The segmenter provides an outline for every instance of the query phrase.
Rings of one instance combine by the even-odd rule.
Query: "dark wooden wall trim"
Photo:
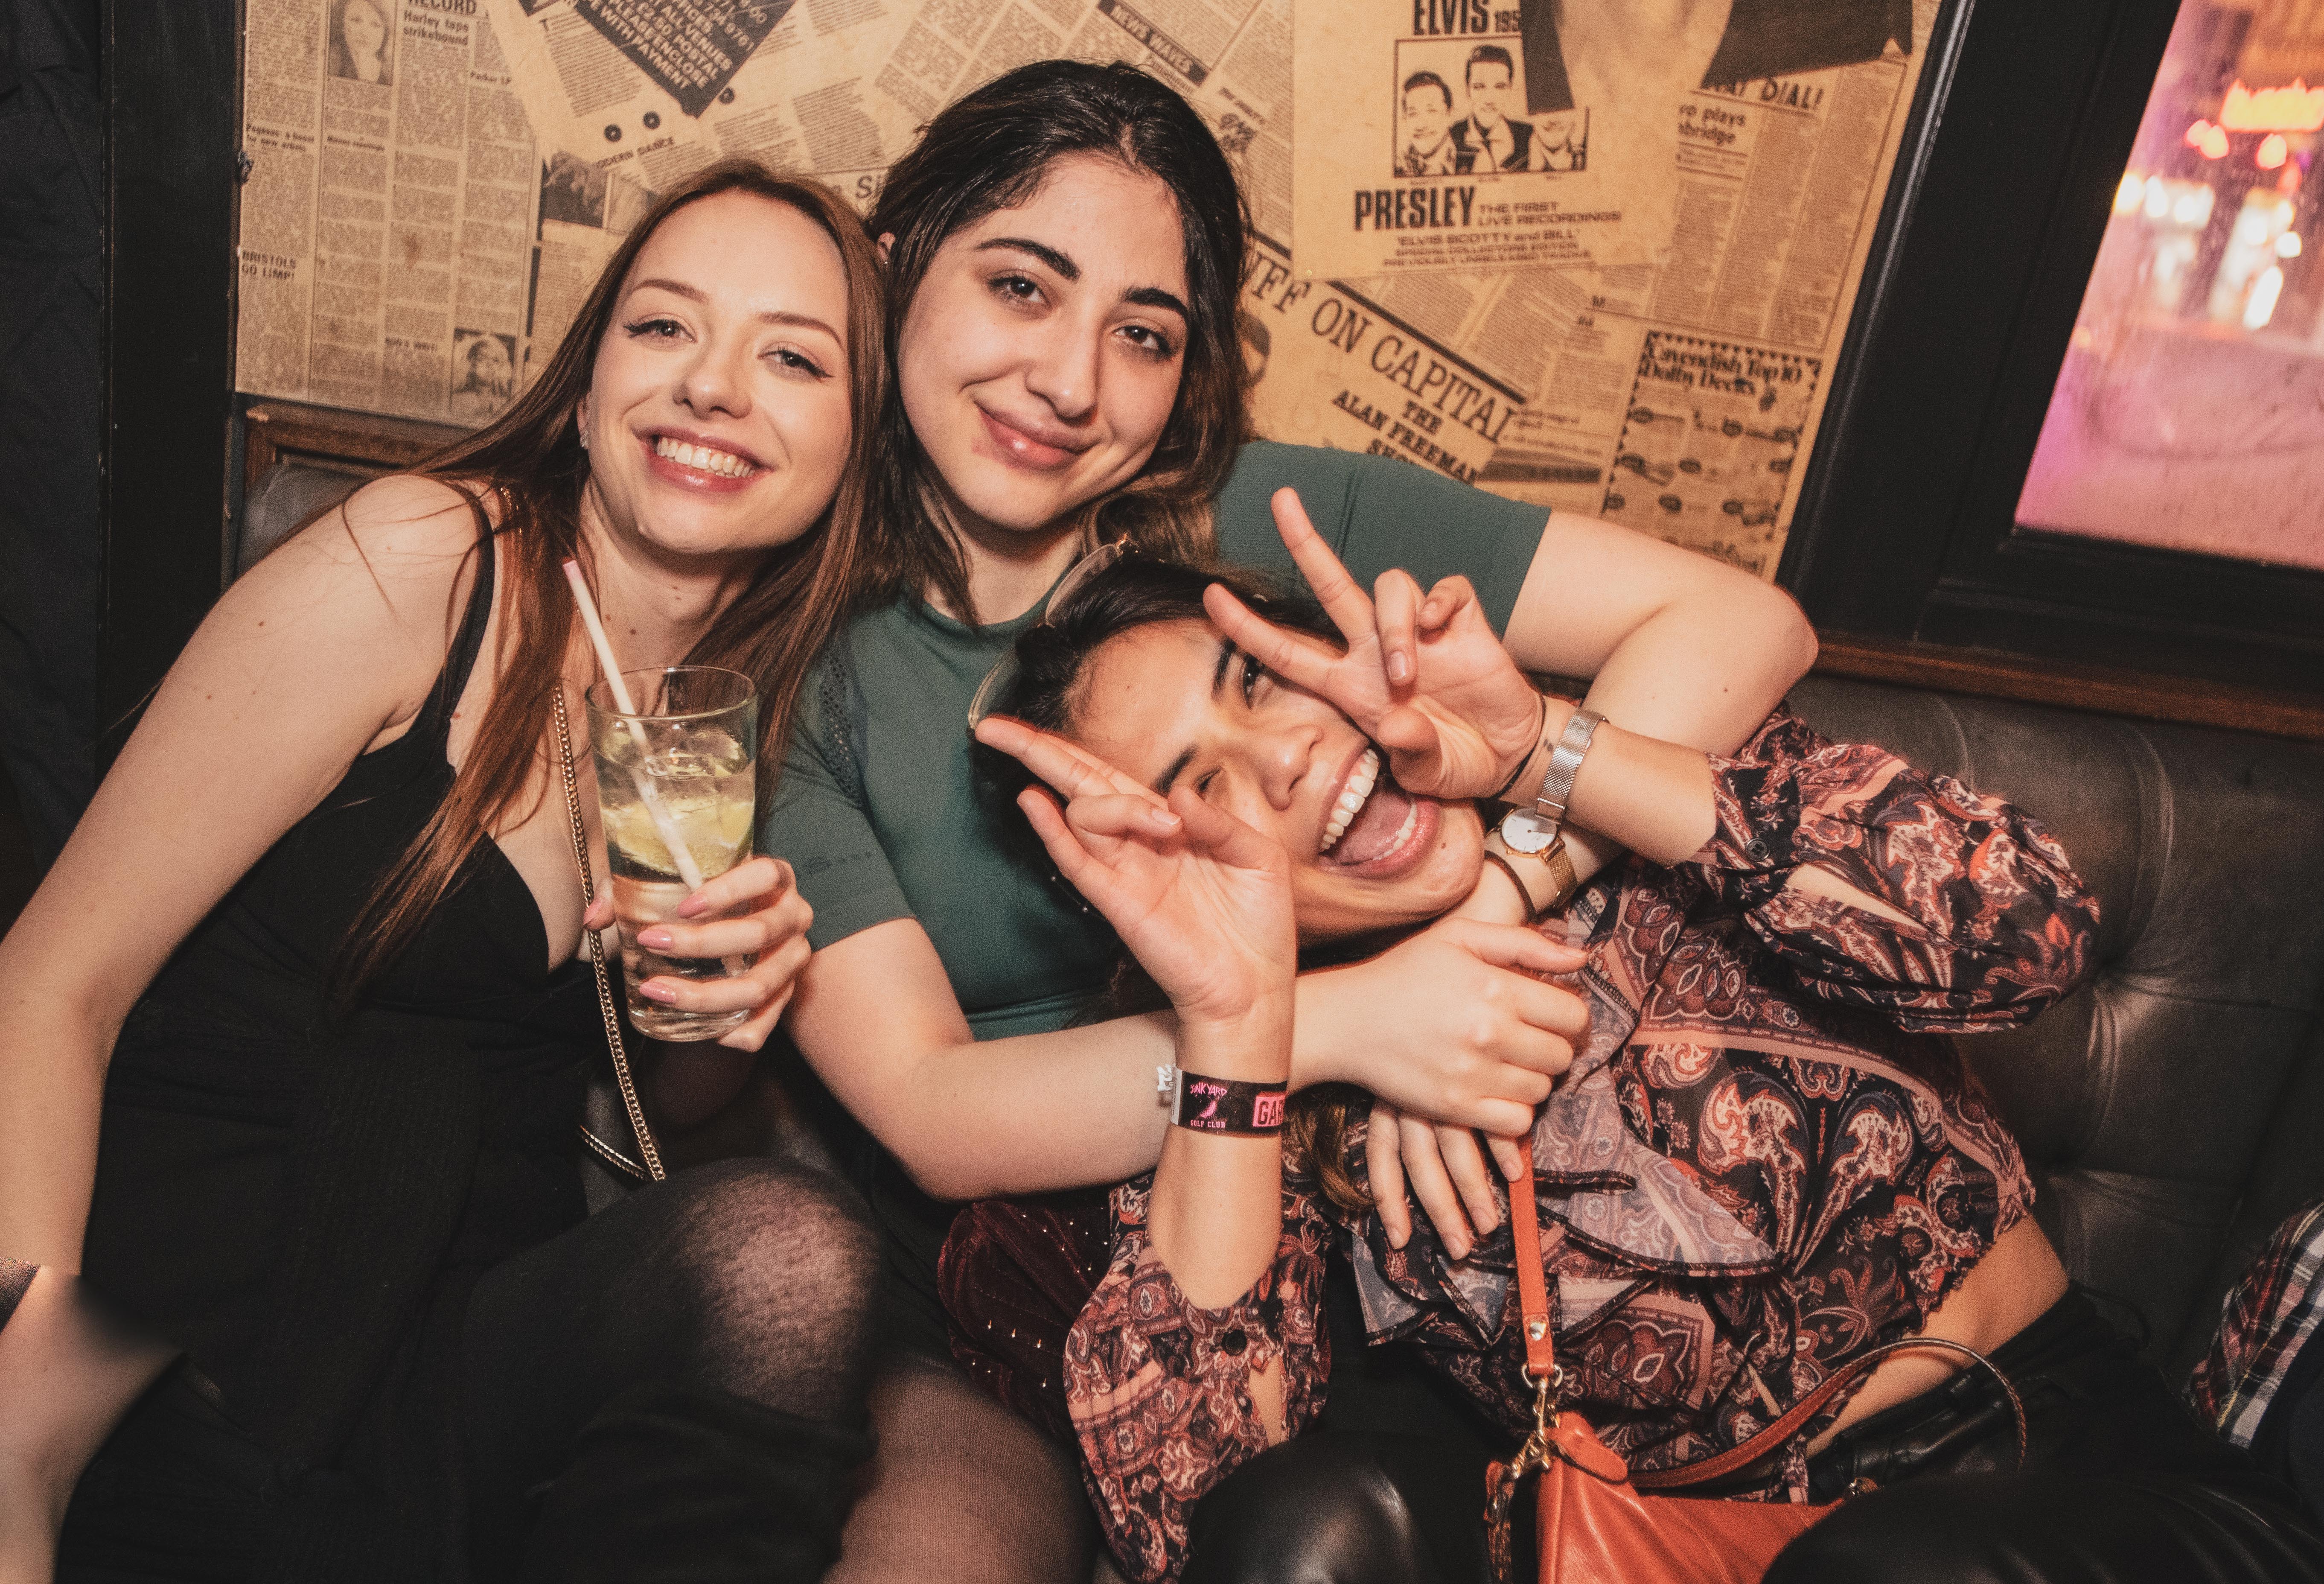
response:
[[[176,0],[160,6],[108,0],[104,8],[107,67],[109,245],[105,296],[104,517],[97,696],[100,770],[125,736],[126,720],[164,672],[220,589],[232,380],[240,18],[237,0]]]
[[[277,462],[303,462],[352,472],[376,474],[413,467],[468,433],[461,428],[392,416],[355,412],[270,398],[251,405],[244,415],[244,485],[251,487]]]
[[[2273,692],[2181,677],[2143,673],[2070,662],[1843,634],[1821,634],[1817,673],[2069,709],[2203,726],[2309,741],[2324,741],[2324,699],[2307,694]]]

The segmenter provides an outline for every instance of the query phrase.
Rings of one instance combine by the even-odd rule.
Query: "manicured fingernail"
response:
[[[678,997],[675,989],[652,980],[649,980],[639,986],[639,993],[649,999],[663,1005],[674,1005]]]
[[[659,951],[669,949],[673,944],[673,938],[668,930],[659,926],[655,926],[638,931],[637,940],[639,944],[648,949]]]
[[[1411,673],[1411,662],[1407,655],[1399,650],[1389,654],[1387,664],[1387,672],[1390,681],[1400,682],[1408,679]]]
[[[1172,811],[1166,810],[1157,810],[1153,811],[1152,817],[1157,824],[1168,829],[1177,829],[1183,822],[1181,818]]]
[[[707,903],[704,900],[696,896],[690,895],[679,903],[675,912],[681,917],[692,917],[706,910]]]

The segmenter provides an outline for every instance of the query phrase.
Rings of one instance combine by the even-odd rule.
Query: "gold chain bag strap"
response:
[[[661,1182],[666,1176],[656,1141],[644,1116],[632,1077],[605,959],[601,931],[586,930],[587,947],[617,1085],[643,1165],[597,1136],[585,1122],[578,1126],[582,1142],[610,1166],[637,1182]],[[583,889],[585,910],[594,903],[595,891],[593,868],[578,794],[576,773],[562,681],[553,688],[553,710],[572,847]]]
[[[2027,1429],[2024,1408],[2007,1377],[1975,1350],[1943,1339],[1911,1338],[1877,1347],[1853,1359],[1765,1429],[1730,1450],[1691,1464],[1632,1475],[1623,1459],[1602,1442],[1580,1414],[1562,1408],[1563,1369],[1556,1364],[1533,1184],[1515,1184],[1509,1197],[1527,1376],[1538,1384],[1535,1431],[1510,1462],[1489,1467],[1486,1514],[1489,1555],[1499,1584],[1513,1579],[1511,1516],[1520,1482],[1538,1473],[1539,1584],[1757,1584],[1780,1550],[1838,1505],[1660,1496],[1646,1493],[1699,1485],[1738,1472],[1798,1435],[1828,1403],[1892,1354],[1913,1348],[1938,1348],[1961,1355],[1989,1371],[1999,1383],[2014,1414],[2021,1467],[2025,1457]]]

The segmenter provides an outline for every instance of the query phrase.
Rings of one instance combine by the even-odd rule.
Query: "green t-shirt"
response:
[[[891,918],[916,917],[928,934],[978,1038],[1001,1037],[1057,1029],[1102,982],[1117,950],[1109,929],[1056,877],[1018,809],[974,774],[964,720],[973,694],[991,666],[1042,608],[973,631],[911,597],[853,620],[809,678],[776,802],[759,835],[759,850],[789,859],[816,917],[809,938],[817,949]],[[1291,570],[1268,505],[1277,487],[1295,486],[1320,532],[1364,585],[1391,567],[1408,570],[1425,588],[1456,571],[1470,577],[1497,632],[1505,628],[1547,520],[1545,508],[1507,501],[1397,460],[1323,449],[1251,442],[1214,503],[1219,556],[1226,563]]]

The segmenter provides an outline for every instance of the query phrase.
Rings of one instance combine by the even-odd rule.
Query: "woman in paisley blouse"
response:
[[[1910,1333],[1946,1337],[1998,1359],[2033,1406],[2033,1458],[2006,1487],[1928,1477],[1849,1504],[1789,1551],[1769,1579],[1995,1579],[2057,1534],[2067,1551],[2009,1579],[2316,1579],[2321,1552],[2282,1495],[2190,1422],[2158,1377],[2078,1294],[2029,1212],[2034,1190],[2015,1140],[1943,1035],[2021,1025],[2085,973],[2098,912],[2055,841],[2022,811],[1874,747],[1831,744],[1782,712],[1727,761],[1600,726],[1574,783],[1568,818],[1637,854],[1539,925],[1591,1015],[1525,1149],[1492,1141],[1502,1172],[1537,1193],[1567,1401],[1639,1470],[1685,1464],[1741,1443],[1858,1353]],[[1132,1579],[1481,1579],[1483,1458],[1512,1449],[1532,1423],[1505,1219],[1479,1205],[1474,1249],[1452,1251],[1408,1205],[1396,1152],[1348,1098],[1297,1098],[1282,1141],[1173,1130],[1157,1172],[1115,1190],[1104,1249],[1053,1204],[983,1204],[954,1225],[944,1276],[964,1360],[1010,1400],[1073,1433],[1116,1561]],[[1069,797],[1019,796],[1054,859],[1177,1009],[1184,1069],[1259,1082],[1281,1077],[1293,952],[1366,947],[1457,904],[1525,916],[1516,881],[1485,886],[1478,804],[1570,707],[1536,701],[1453,579],[1426,597],[1419,676],[1396,690],[1380,677],[1370,603],[1313,541],[1298,559],[1342,632],[1240,583],[1137,558],[1120,561],[1020,640],[1010,713],[978,732]],[[1912,1476],[2009,1469],[2015,1441],[1997,1390],[1934,1353],[1894,1358],[1799,1438],[1715,1494],[1819,1502]],[[1406,1339],[1473,1403],[1490,1430],[1462,1440],[1331,1422],[1323,1269],[1341,1253],[1353,1264],[1370,1339]]]

